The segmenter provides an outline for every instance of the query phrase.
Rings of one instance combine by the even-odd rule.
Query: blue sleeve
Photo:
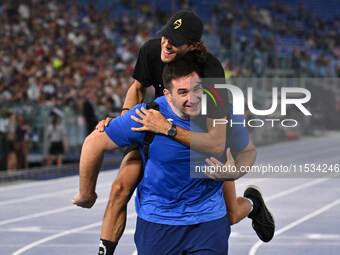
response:
[[[132,144],[136,143],[143,144],[144,139],[145,135],[145,132],[135,132],[130,129],[133,127],[142,127],[142,125],[138,123],[131,119],[131,115],[138,116],[135,112],[136,109],[140,109],[142,107],[146,108],[146,104],[139,104],[124,114],[110,121],[109,126],[105,127],[105,131],[112,141],[120,147],[123,147]]]
[[[248,145],[250,140],[249,133],[246,127],[242,124],[234,124],[237,123],[243,123],[244,121],[244,116],[242,115],[233,115],[232,117],[233,123],[232,130],[232,134],[230,138],[227,138],[227,147],[230,147],[231,151],[234,152],[239,152],[245,149]]]

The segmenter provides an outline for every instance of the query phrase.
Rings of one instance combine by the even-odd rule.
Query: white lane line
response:
[[[69,205],[71,206],[67,206],[56,209],[45,211],[38,213],[33,214],[14,218],[2,221],[0,221],[0,226],[12,223],[26,220],[40,217],[59,213],[75,209],[79,208],[75,205]],[[100,204],[108,201],[109,198],[107,196],[106,198],[100,199],[97,200],[95,204]],[[134,198],[136,194],[136,189],[133,194],[132,198]]]
[[[331,203],[330,203],[323,207],[293,222],[277,231],[276,232],[274,237],[276,237],[281,234],[302,223],[318,215],[323,213],[332,208],[340,204],[340,199],[339,199],[335,201]],[[256,252],[261,245],[264,244],[262,241],[259,241],[253,245],[248,254],[249,255],[254,255],[257,253]]]
[[[314,185],[317,184],[318,184],[330,179],[324,178],[323,179],[319,179],[308,182],[294,187],[283,191],[275,194],[265,199],[266,202],[268,202],[275,199],[288,195],[295,192],[306,188]]]
[[[0,221],[0,226],[12,223],[26,220],[40,217],[50,215],[59,213],[64,212],[75,209],[77,209],[79,208],[75,205],[69,205],[71,206],[67,206],[56,209],[45,211],[38,213],[33,214],[25,216],[18,217],[2,221]],[[104,198],[96,201],[96,204],[100,204],[108,201],[108,198]]]
[[[57,238],[67,235],[75,233],[92,228],[97,227],[101,225],[101,222],[95,222],[97,223],[90,224],[82,227],[69,230],[50,236],[47,237],[40,240],[27,245],[11,254],[13,255],[17,255],[21,254],[26,251],[32,248],[41,244]]]
[[[0,229],[1,232],[40,232],[38,233],[42,232],[42,230],[40,226],[31,226],[29,227],[18,227],[5,229],[5,228]]]
[[[21,254],[26,251],[30,249],[39,245],[58,238],[64,236],[79,232],[90,229],[96,227],[100,226],[102,223],[102,221],[91,224],[81,227],[64,231],[57,234],[46,237],[38,241],[31,243],[12,253],[11,255],[17,255]],[[132,214],[128,214],[127,217],[128,218],[136,217],[137,216],[136,213],[130,213]]]
[[[314,234],[306,234],[305,237],[307,239],[324,240],[340,240],[340,235],[328,234],[322,234],[316,233]]]
[[[0,221],[0,226],[12,223],[26,220],[40,217],[59,213],[75,209],[77,209],[77,207],[73,205],[68,206],[37,213],[25,216],[18,217],[2,221]],[[303,184],[285,191],[279,193],[267,198],[266,200],[267,202],[274,199],[284,196],[297,191],[322,182],[329,179],[320,179],[307,183]],[[96,204],[100,204],[106,202],[107,202],[108,198],[104,198],[96,201]],[[264,179],[259,179],[259,181],[266,180]]]
[[[37,181],[29,181],[29,183],[26,183],[22,184],[24,183],[15,184],[8,186],[0,187],[0,191],[5,190],[7,191],[14,190],[22,188],[30,187],[34,186],[38,186],[42,184],[44,184],[40,181],[41,182]]]
[[[58,229],[43,229],[42,227],[38,226],[32,226],[30,227],[21,227],[5,228],[1,228],[0,231],[4,233],[9,232],[14,233],[12,232],[23,233],[32,233],[51,234],[55,234],[60,232],[62,230]],[[100,230],[91,230],[87,231],[83,231],[80,233],[78,234],[89,235],[98,235],[100,234]],[[128,228],[124,230],[124,235],[132,235],[135,233],[135,229],[133,228]],[[6,245],[3,245],[3,247],[6,247]],[[249,235],[250,237],[253,235]],[[0,247],[2,246],[0,243]]]
[[[70,188],[72,189],[67,189],[62,191],[46,193],[44,194],[34,195],[26,197],[13,199],[2,201],[0,201],[0,206],[13,204],[25,202],[39,199],[51,197],[58,195],[74,192],[74,193],[78,192],[76,188]],[[104,187],[106,188],[106,187],[111,185],[113,181],[112,182],[102,183],[101,182],[98,188],[99,189],[100,187],[100,189]]]
[[[15,184],[10,186],[0,187],[0,191],[4,190],[7,191],[21,189],[25,188],[29,188],[51,184],[56,184],[61,182],[72,181],[72,179],[80,178],[79,177],[79,175],[75,175],[73,176],[63,177],[59,178],[41,181],[30,181],[29,183],[19,184]],[[113,170],[114,171],[120,170],[117,168],[115,168],[111,170],[107,170],[100,173],[99,177],[106,174],[112,174]]]
[[[278,198],[295,192],[306,188],[323,182],[329,179],[325,178],[322,178],[324,179],[320,179],[314,180],[310,182],[302,184],[286,190],[273,195],[266,198],[265,201],[268,202],[270,201]],[[271,178],[266,178],[268,179],[259,179],[258,183],[259,182],[261,182],[265,180],[271,180]],[[244,185],[237,185],[237,187],[246,185],[245,184],[244,182]],[[249,181],[249,185],[250,184],[255,182]]]
[[[28,188],[36,187],[53,184],[57,184],[61,182],[72,181],[72,179],[80,178],[79,177],[79,175],[75,175],[75,176],[60,178],[47,180],[39,181],[32,181],[28,183],[20,184],[15,184],[10,186],[0,187],[0,190],[8,191],[21,189]]]

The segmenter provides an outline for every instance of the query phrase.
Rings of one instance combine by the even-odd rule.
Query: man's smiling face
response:
[[[191,82],[192,79],[198,81],[199,77],[195,71],[187,76],[172,80],[172,86],[171,91],[165,90],[164,92],[171,107],[174,112],[181,118],[185,119],[189,119],[200,114],[201,109],[202,89],[201,84],[196,82]]]
[[[183,56],[189,51],[190,47],[188,44],[180,45],[182,46],[175,46],[169,42],[169,40],[163,36],[161,40],[161,59],[164,63],[168,63],[173,61]]]

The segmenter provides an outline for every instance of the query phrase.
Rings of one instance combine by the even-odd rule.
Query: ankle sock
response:
[[[116,247],[117,246],[117,242],[112,242],[107,240],[101,239],[100,238],[100,242],[98,255],[113,255]]]
[[[249,219],[250,218],[254,216],[258,213],[260,206],[260,202],[257,198],[251,197],[246,197],[250,202],[252,205],[252,209],[248,215]]]

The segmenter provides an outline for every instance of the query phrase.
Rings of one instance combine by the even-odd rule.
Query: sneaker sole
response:
[[[264,206],[265,210],[265,215],[267,219],[268,217],[272,219],[272,222],[274,226],[274,232],[270,239],[261,238],[261,237],[257,232],[254,227],[253,227],[255,231],[259,237],[263,242],[269,242],[274,237],[275,233],[275,220],[273,215],[269,209],[266,206],[265,202],[264,202],[262,193],[258,186],[254,185],[249,185],[246,189],[244,193],[244,197],[251,196],[249,197],[254,197],[260,200],[261,204]],[[256,192],[250,192],[252,190]],[[250,191],[248,192],[246,191]]]

